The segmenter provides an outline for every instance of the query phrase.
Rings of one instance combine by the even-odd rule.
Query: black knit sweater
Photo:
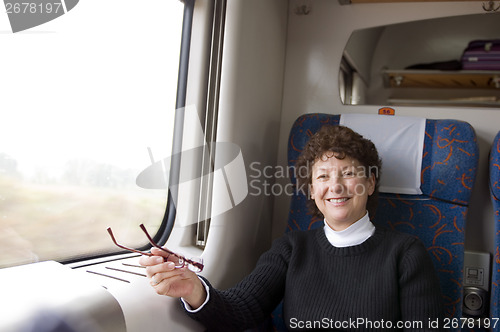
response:
[[[420,241],[408,235],[377,227],[374,235],[360,245],[341,248],[334,247],[328,242],[323,229],[291,232],[274,241],[272,248],[260,257],[255,270],[234,287],[223,291],[210,287],[210,299],[200,311],[189,315],[202,323],[211,331],[239,331],[256,325],[265,320],[280,301],[284,300],[284,320],[289,330],[315,329],[360,331],[365,330],[395,330],[401,324],[406,324],[407,330],[418,331],[430,330],[429,325],[437,319],[442,322],[443,309],[440,288],[430,257]]]

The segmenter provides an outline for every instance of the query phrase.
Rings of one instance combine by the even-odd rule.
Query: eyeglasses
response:
[[[146,235],[151,245],[167,253],[169,255],[163,261],[171,261],[175,264],[175,268],[181,268],[187,266],[191,271],[196,272],[201,272],[204,267],[203,262],[201,258],[193,258],[189,259],[181,255],[175,253],[171,251],[166,248],[159,246],[152,238],[147,231],[144,225],[142,223],[140,227]],[[117,242],[110,227],[108,227],[107,230],[114,244],[120,248],[133,252],[148,256],[155,256],[151,253],[142,251],[132,248],[128,247],[122,245]]]

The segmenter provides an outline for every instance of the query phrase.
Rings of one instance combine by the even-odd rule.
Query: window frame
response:
[[[183,0],[184,6],[183,22],[182,31],[177,89],[176,104],[176,112],[174,122],[174,130],[172,148],[172,156],[170,168],[169,181],[179,182],[181,161],[180,154],[182,150],[182,143],[184,119],[184,108],[186,105],[190,52],[192,28],[194,13],[194,8],[195,0]],[[153,238],[157,243],[161,245],[165,244],[169,237],[175,224],[176,212],[176,203],[175,198],[178,196],[176,192],[172,194],[171,188],[169,188],[166,208],[163,220],[157,232]],[[179,189],[175,186],[174,190]]]

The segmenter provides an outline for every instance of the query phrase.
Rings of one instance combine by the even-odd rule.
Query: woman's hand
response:
[[[139,261],[139,264],[146,267],[146,273],[150,281],[150,283],[158,294],[174,297],[182,297],[194,310],[202,305],[206,298],[206,292],[204,287],[197,275],[186,267],[175,268],[174,262],[166,261],[168,254],[157,248],[152,248],[151,253],[155,256],[142,256]]]

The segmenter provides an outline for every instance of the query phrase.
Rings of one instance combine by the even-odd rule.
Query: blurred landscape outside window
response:
[[[0,268],[44,260],[66,260],[117,251],[105,229],[110,225],[121,242],[129,246],[143,247],[148,243],[138,225],[143,222],[152,235],[158,230],[162,222],[167,202],[167,189],[143,189],[136,185],[136,176],[154,161],[169,157],[172,143],[183,11],[183,4],[179,1],[85,0],[53,21],[13,34],[7,13],[0,13],[0,73]]]

